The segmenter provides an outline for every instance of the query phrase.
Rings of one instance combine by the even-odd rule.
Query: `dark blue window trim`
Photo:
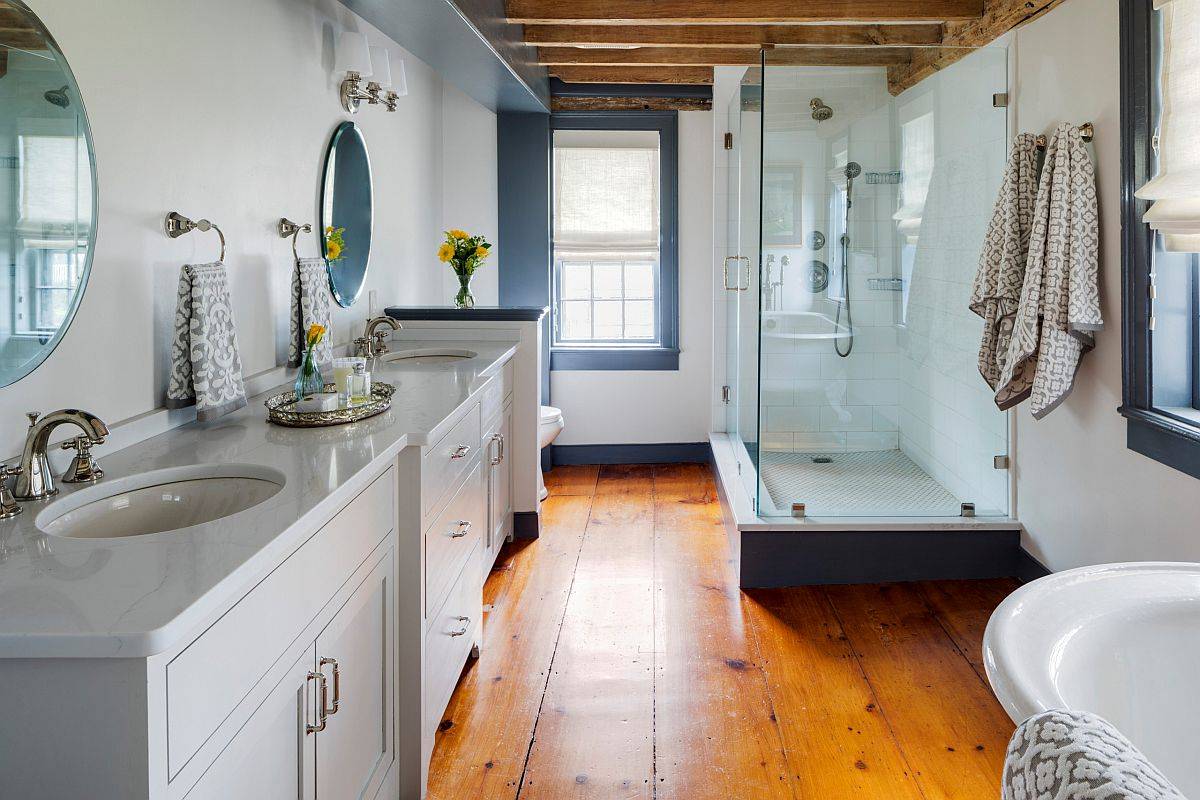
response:
[[[678,113],[673,111],[620,113],[596,112],[562,112],[551,115],[550,130],[652,130],[660,133],[660,276],[659,329],[661,333],[659,346],[643,348],[624,346],[610,348],[594,347],[552,347],[550,370],[678,370]]]
[[[1194,477],[1200,478],[1200,426],[1154,407],[1150,277],[1153,257],[1154,236],[1142,219],[1149,203],[1134,197],[1134,192],[1152,176],[1153,163],[1151,123],[1154,105],[1154,31],[1152,0],[1121,0],[1121,9],[1122,247],[1122,302],[1123,394],[1120,412],[1127,419],[1127,446],[1134,451]]]

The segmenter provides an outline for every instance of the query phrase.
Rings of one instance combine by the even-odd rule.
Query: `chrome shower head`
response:
[[[810,100],[810,107],[812,111],[812,118],[819,122],[829,120],[833,115],[833,109],[822,101],[819,97],[815,97]]]
[[[848,180],[852,180],[860,176],[862,172],[862,166],[857,162],[851,161],[847,163],[844,169],[844,174]]]
[[[46,101],[60,108],[67,108],[70,104],[70,99],[67,93],[68,86],[65,85],[60,88],[46,91],[43,96]]]

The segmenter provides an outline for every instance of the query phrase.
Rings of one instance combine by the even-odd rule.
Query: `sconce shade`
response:
[[[385,47],[370,46],[369,51],[373,71],[372,80],[384,89],[390,89],[392,84],[390,64],[390,53]]]
[[[396,59],[394,65],[396,68],[391,89],[397,96],[406,96],[408,92],[405,67],[405,63],[403,59]]]
[[[340,35],[336,50],[335,73],[356,72],[362,77],[366,78],[372,75],[372,62],[365,34],[348,31],[343,31]]]

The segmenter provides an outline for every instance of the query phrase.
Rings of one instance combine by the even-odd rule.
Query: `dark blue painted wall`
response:
[[[550,191],[551,169],[551,138],[549,114],[501,112],[497,119],[498,174],[498,259],[499,301],[501,306],[546,306],[550,303],[551,227]],[[549,403],[549,314],[543,321],[543,356],[542,403]]]

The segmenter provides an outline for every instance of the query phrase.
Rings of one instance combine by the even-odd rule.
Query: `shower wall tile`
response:
[[[898,434],[894,432],[847,432],[846,437],[846,446],[848,451],[878,451],[899,449]]]
[[[766,430],[773,432],[812,432],[820,429],[820,408],[810,406],[808,407],[767,407]]]
[[[828,407],[820,408],[820,430],[834,432],[857,431],[871,431],[873,426],[873,408],[869,406],[844,406]]]
[[[847,450],[847,434],[838,432],[816,432],[812,433],[796,433],[793,437],[793,445],[796,452],[838,452]]]

